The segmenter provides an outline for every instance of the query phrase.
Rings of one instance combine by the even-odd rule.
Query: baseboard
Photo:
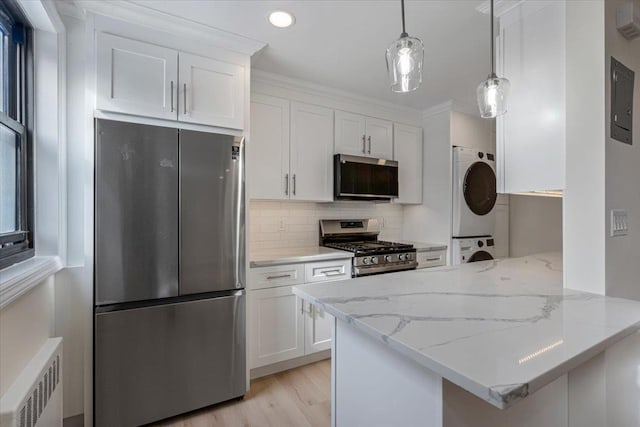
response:
[[[63,427],[84,427],[84,414],[81,414],[73,416],[65,418],[64,417],[63,423]]]
[[[327,359],[331,357],[331,350],[329,349],[317,353],[292,359],[261,367],[250,370],[250,378],[254,379],[284,371],[295,368],[322,360]]]

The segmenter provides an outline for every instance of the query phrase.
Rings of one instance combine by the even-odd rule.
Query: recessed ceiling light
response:
[[[295,17],[291,13],[284,11],[275,11],[269,14],[269,22],[274,26],[280,28],[286,28],[292,26],[295,22]]]

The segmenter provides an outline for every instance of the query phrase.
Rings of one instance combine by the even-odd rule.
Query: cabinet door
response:
[[[291,141],[290,156],[291,189],[290,198],[295,200],[318,201],[333,201],[333,141],[334,135],[333,110],[327,108],[295,102],[291,102]]]
[[[96,91],[96,109],[157,118],[176,120],[177,115],[176,92],[178,81],[178,51],[150,44],[98,32],[97,37]]]
[[[180,79],[178,103],[179,107],[178,120],[185,122],[209,125],[237,129],[244,129],[244,67],[241,66],[181,52],[179,56],[179,75]]]
[[[423,162],[422,155],[423,151],[422,134],[421,128],[395,123],[394,126],[394,142],[393,146],[394,154],[393,159],[398,161],[399,196],[397,200],[398,203],[417,204],[422,203],[422,166]]]
[[[302,300],[296,297],[292,292],[291,286],[249,291],[252,299],[250,339],[250,367],[255,368],[294,358],[304,355],[304,318],[302,314]]]
[[[392,159],[393,153],[393,126],[392,122],[375,118],[367,117],[366,120],[367,147],[367,156],[376,158],[387,159]]]
[[[311,354],[331,348],[332,336],[332,331],[334,320],[332,316],[313,305],[302,301],[305,314],[305,355]]]
[[[366,130],[366,121],[364,116],[352,113],[341,111],[335,111],[335,143],[334,150],[335,154],[346,154],[360,156],[366,156],[367,151]]]
[[[538,190],[558,190],[564,188],[566,135],[565,130],[565,68],[565,2],[547,1],[525,2],[501,17],[501,33],[498,44],[498,71],[510,80],[511,90],[508,101],[508,113],[497,118],[497,165],[498,191],[508,193],[526,192]]]
[[[249,161],[248,171],[249,175],[249,187],[250,197],[256,199],[289,199],[289,152],[290,148],[289,137],[289,101],[281,98],[254,94],[251,97],[251,138],[247,145],[247,154]]]

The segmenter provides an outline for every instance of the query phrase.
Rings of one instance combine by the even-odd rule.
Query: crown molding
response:
[[[380,108],[398,112],[399,111],[418,116],[420,115],[420,110],[406,106],[389,102],[343,90],[325,86],[310,82],[257,69],[252,69],[251,79],[252,83],[257,82],[281,88],[293,90],[311,95],[324,97],[329,96],[351,102],[360,104],[365,103]]]
[[[494,16],[499,17],[507,13],[511,10],[519,6],[525,0],[495,0],[494,5]],[[480,4],[476,9],[479,12],[483,14],[490,14],[490,0],[488,0]]]
[[[422,111],[422,118],[425,119],[433,116],[439,114],[446,112],[456,112],[478,117],[479,116],[478,112],[475,108],[468,105],[462,104],[453,100],[450,100],[434,106]]]
[[[101,15],[138,25],[163,30],[172,34],[198,40],[206,39],[210,44],[250,56],[263,49],[267,43],[240,35],[225,31],[187,19],[156,10],[149,7],[123,0],[102,1],[86,0],[72,0],[73,4],[85,14],[90,13]],[[63,11],[73,12],[65,5]]]

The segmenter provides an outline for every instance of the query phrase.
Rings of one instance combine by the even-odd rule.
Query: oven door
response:
[[[334,199],[339,200],[379,200],[388,201],[398,197],[398,162],[390,160],[344,155],[337,154],[334,158]]]

